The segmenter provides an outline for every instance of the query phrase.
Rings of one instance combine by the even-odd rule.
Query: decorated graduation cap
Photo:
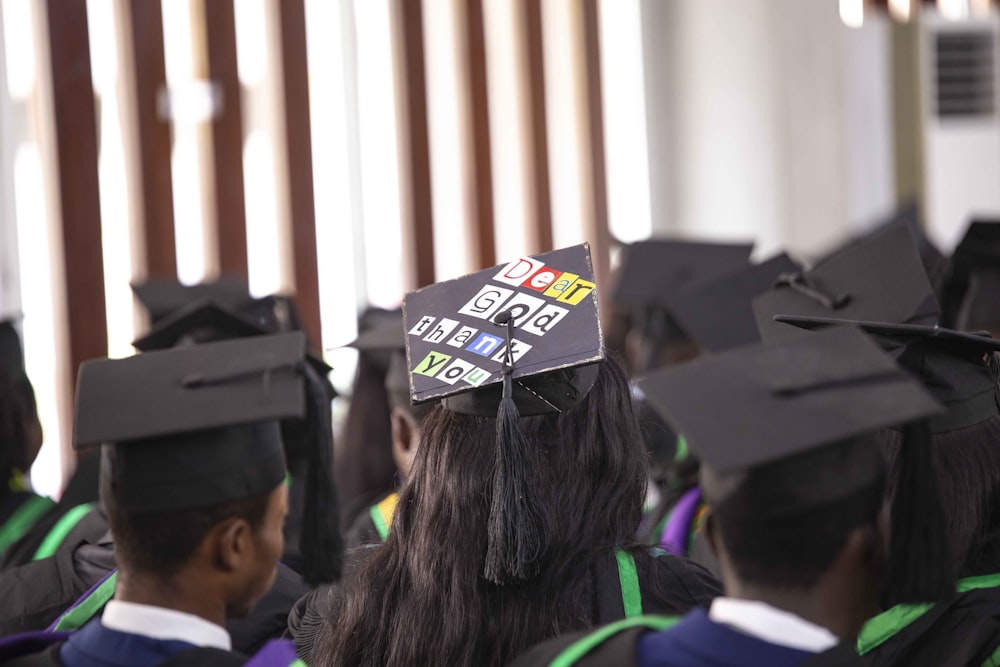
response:
[[[301,544],[304,578],[312,584],[332,581],[339,575],[341,546],[333,496],[329,406],[317,374],[306,361],[306,337],[299,332],[269,336],[260,336],[149,352],[125,359],[87,361],[80,367],[76,398],[74,443],[77,449],[102,444],[102,470],[118,505],[126,512],[149,513],[199,509],[268,493],[285,480],[286,470],[281,421],[302,419],[315,427],[313,475],[326,478],[326,484],[307,480]]]
[[[703,492],[715,508],[757,521],[806,515],[811,511],[851,505],[855,497],[868,498],[864,511],[874,516],[881,503],[885,467],[873,436],[879,429],[903,426],[907,430],[940,412],[940,406],[920,384],[859,330],[845,327],[732,350],[650,375],[639,382],[644,392],[701,459]],[[953,590],[940,505],[936,503],[935,533],[916,530],[928,517],[917,517],[914,522],[894,521],[887,584],[888,597],[897,602],[933,601]],[[926,502],[907,511],[928,506],[927,497],[937,498],[933,483],[920,491]],[[894,509],[914,500],[896,493]],[[719,405],[724,406],[725,418],[719,419]],[[904,448],[918,444],[904,439]]]
[[[942,320],[945,325],[961,329],[990,328],[1000,328],[1000,220],[977,219],[972,221],[949,261],[942,290]]]
[[[741,268],[718,279],[678,295],[672,302],[671,311],[680,327],[705,351],[715,352],[759,341],[760,337],[751,304],[753,298],[769,290],[780,275],[796,273],[801,268],[787,255],[783,253],[762,263]]]
[[[766,341],[794,334],[794,329],[771,320],[777,314],[868,320],[886,320],[898,323],[935,324],[939,314],[938,303],[920,259],[913,237],[905,226],[895,226],[850,245],[807,271],[781,274],[771,289],[753,300],[753,308],[762,339]]]
[[[524,480],[527,445],[519,424],[520,416],[559,413],[573,408],[586,396],[597,377],[597,365],[605,356],[589,245],[582,244],[535,256],[525,257],[464,277],[423,288],[404,297],[403,309],[411,398],[414,404],[441,399],[446,409],[463,414],[493,417],[497,420],[493,496],[488,529],[489,539],[484,575],[497,585],[530,578],[537,570],[537,558],[545,551],[544,530],[536,500]]]
[[[232,278],[220,278],[219,280],[192,285],[185,285],[174,279],[153,279],[139,283],[133,283],[132,288],[136,297],[148,311],[151,319],[154,323],[176,311],[196,301],[206,298],[226,307],[237,310],[254,302],[244,281]]]
[[[776,321],[807,329],[823,329],[833,326],[855,326],[867,333],[902,366],[914,374],[944,407],[945,411],[930,420],[931,433],[945,433],[969,427],[1000,414],[1000,403],[997,380],[998,372],[996,359],[992,353],[1000,351],[1000,341],[984,333],[966,333],[937,326],[913,325],[825,318],[798,317],[778,315]]]

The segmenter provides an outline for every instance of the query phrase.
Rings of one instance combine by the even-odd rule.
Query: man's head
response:
[[[271,491],[248,498],[195,509],[155,512],[137,512],[125,510],[116,500],[109,477],[102,478],[101,494],[115,542],[117,561],[121,570],[137,581],[155,582],[157,586],[172,586],[183,579],[189,588],[193,582],[207,595],[217,596],[224,602],[227,617],[244,617],[273,584],[277,564],[283,550],[282,528],[287,508],[287,491],[284,484],[279,484]]]

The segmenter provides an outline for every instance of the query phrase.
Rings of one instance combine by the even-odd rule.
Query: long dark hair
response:
[[[533,644],[564,632],[587,628],[596,623],[597,604],[591,576],[599,556],[631,542],[639,523],[646,482],[646,457],[624,373],[615,361],[602,362],[594,387],[579,405],[563,414],[524,418],[520,422],[530,445],[527,478],[540,499],[548,542],[538,575],[522,583],[503,586],[492,585],[483,576],[493,475],[495,419],[461,415],[437,406],[425,419],[411,477],[402,491],[389,538],[346,588],[338,609],[319,640],[310,663],[344,665],[502,665]]]
[[[933,435],[935,464],[941,501],[947,520],[949,540],[960,576],[968,576],[993,573],[1000,569],[1000,467],[1000,414],[970,427]],[[899,452],[901,436],[898,431],[884,430],[879,435],[890,464],[889,493],[894,493],[898,472],[895,462]]]
[[[30,464],[28,451],[26,425],[28,421],[27,407],[23,394],[10,376],[0,370],[0,498],[5,497],[10,490],[10,483],[14,468],[26,473]]]

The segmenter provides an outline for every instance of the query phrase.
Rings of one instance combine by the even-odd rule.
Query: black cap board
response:
[[[206,298],[226,307],[238,310],[254,302],[244,281],[232,278],[221,278],[215,281],[191,285],[185,285],[174,279],[154,279],[131,285],[135,296],[145,307],[154,323],[193,302]]]
[[[248,319],[245,315],[236,312],[208,298],[202,298],[188,304],[156,322],[150,331],[133,342],[133,346],[142,352],[146,352],[180,346],[279,333]],[[323,378],[333,369],[317,355],[310,352],[307,356],[308,360]]]
[[[392,312],[380,317],[364,330],[360,331],[357,337],[344,347],[350,347],[362,352],[405,350],[406,344],[402,312]]]
[[[1000,351],[1000,341],[982,333],[966,333],[936,326],[913,325],[820,318],[776,316],[777,321],[808,329],[822,329],[832,326],[855,326],[867,333],[902,366],[919,378],[927,389],[945,408],[945,412],[931,419],[930,428],[933,433],[949,432],[972,426],[1000,414],[1000,404],[998,400],[997,361],[992,353]]]
[[[742,347],[652,374],[637,382],[647,397],[667,418],[706,464],[721,472],[745,469],[765,464],[882,428],[937,414],[941,410],[932,397],[873,342],[855,329],[839,328],[809,336]]]
[[[494,387],[499,400],[503,361],[507,352],[506,327],[494,321],[499,313],[512,313],[511,353],[515,386],[529,387],[531,377],[599,362],[605,353],[589,246],[582,244],[532,257],[525,257],[464,277],[432,285],[407,295],[402,306],[413,404]],[[497,401],[484,410],[496,414]],[[450,405],[462,412],[457,402]],[[558,411],[554,404],[549,411]]]
[[[749,257],[753,247],[753,243],[721,243],[655,239],[632,243],[624,248],[616,282],[610,298],[617,304],[623,306],[670,305],[671,301],[677,294],[701,284],[717,279],[749,264]]]
[[[975,219],[971,222],[949,261],[942,292],[943,324],[960,329],[995,327],[1000,323],[1000,220]]]
[[[787,254],[783,253],[759,264],[740,269],[723,277],[680,294],[673,299],[671,312],[679,325],[704,351],[716,352],[759,341],[760,337],[751,304],[753,298],[769,290],[780,274],[797,272],[800,268]]]
[[[762,339],[766,341],[795,334],[791,328],[773,321],[773,315],[780,314],[925,324],[936,323],[939,314],[938,303],[920,259],[912,235],[905,226],[895,226],[854,244],[831,256],[808,271],[781,276],[772,289],[754,299],[753,308]]]

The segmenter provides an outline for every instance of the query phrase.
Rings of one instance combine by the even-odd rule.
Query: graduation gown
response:
[[[974,667],[1000,665],[1000,574],[966,578],[959,581],[957,595],[948,601],[932,605],[899,605],[873,618],[862,631],[857,645],[864,665],[885,666],[926,664],[941,667]]]
[[[590,572],[593,605],[596,615],[592,620],[594,626],[606,624],[631,616],[645,614],[677,614],[710,603],[712,599],[722,594],[721,585],[712,575],[696,564],[657,549],[650,549],[647,554],[639,554],[633,559],[634,569],[630,570],[616,552],[608,552]],[[320,632],[339,607],[340,587],[334,585],[320,588],[308,594],[296,604],[288,618],[288,636],[294,640],[300,655],[308,661]],[[350,552],[349,568],[361,567],[374,552],[374,548],[370,547]]]
[[[0,636],[46,628],[77,601],[87,590],[116,567],[113,545],[105,516],[95,509],[77,525],[53,557],[37,561],[0,573],[0,628]],[[279,565],[273,587],[258,603],[247,618],[230,620],[227,624],[235,648],[245,653],[255,653],[270,639],[280,637],[286,626],[288,614],[294,604],[309,590],[299,575],[285,566]]]
[[[0,500],[0,557],[5,558],[18,542],[26,536],[56,505],[54,501],[40,496],[30,491],[15,491],[8,494]]]
[[[663,617],[642,617],[630,619],[587,633],[577,633],[545,642],[528,651],[512,663],[512,667],[548,667],[558,659],[561,666],[594,667],[609,665],[628,667],[833,667],[859,664],[853,645],[841,644],[823,653],[817,654],[773,644],[712,621],[704,609],[696,609],[682,619]]]

